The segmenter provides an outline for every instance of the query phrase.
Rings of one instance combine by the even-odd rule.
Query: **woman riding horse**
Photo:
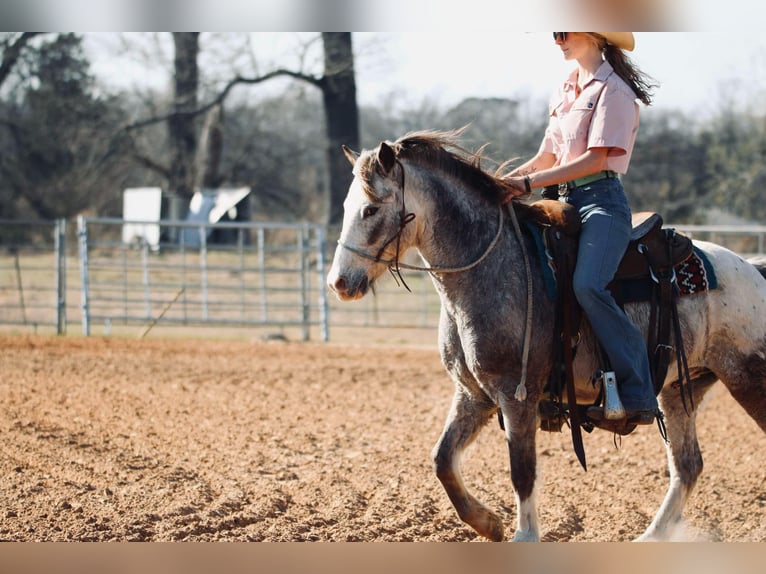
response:
[[[578,64],[551,101],[549,124],[537,155],[504,177],[515,189],[507,198],[530,193],[533,188],[544,188],[544,196],[555,196],[577,208],[582,224],[573,287],[576,296],[606,354],[610,366],[616,377],[628,424],[650,424],[659,413],[654,393],[646,345],[642,335],[615,301],[607,286],[613,278],[630,239],[631,231],[631,212],[619,176],[627,171],[638,128],[638,100],[647,105],[651,103],[650,86],[645,75],[630,62],[623,50],[633,50],[634,40],[632,33],[554,32],[553,38],[567,60],[575,60]],[[592,407],[588,412],[589,417],[597,420],[604,417],[603,407]]]

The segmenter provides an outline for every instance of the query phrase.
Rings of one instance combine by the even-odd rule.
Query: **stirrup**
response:
[[[627,419],[615,420],[604,419],[599,421],[592,421],[592,424],[598,428],[604,430],[614,433],[614,434],[623,436],[631,434],[638,426],[634,423],[627,422]]]

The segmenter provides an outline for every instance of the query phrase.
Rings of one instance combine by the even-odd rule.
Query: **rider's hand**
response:
[[[528,194],[527,187],[525,183],[525,176],[507,175],[501,178],[513,188],[507,192],[501,201],[502,204],[506,204],[516,197],[524,196]]]

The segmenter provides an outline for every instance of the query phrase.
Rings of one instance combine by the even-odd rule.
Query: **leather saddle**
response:
[[[556,307],[556,333],[562,336],[555,336],[554,365],[547,390],[549,399],[541,403],[541,429],[558,432],[568,417],[573,435],[574,446],[581,463],[585,466],[584,454],[580,434],[580,426],[589,431],[595,426],[602,426],[596,421],[590,421],[585,414],[586,406],[569,407],[576,404],[572,367],[577,344],[582,312],[572,290],[572,278],[576,262],[580,222],[578,212],[569,204],[555,200],[543,199],[530,204],[516,203],[514,207],[521,218],[535,223],[541,230],[555,268],[557,296]],[[663,228],[663,218],[653,211],[633,214],[633,228],[630,242],[613,281],[608,286],[618,304],[625,304],[625,285],[640,285],[648,296],[642,299],[651,301],[649,332],[647,343],[655,393],[659,393],[667,373],[671,351],[683,349],[679,327],[675,328],[675,341],[671,342],[671,320],[677,325],[675,267],[693,254],[692,240],[672,229]],[[677,354],[681,380],[681,352]],[[625,429],[624,435],[634,431],[634,427]],[[564,404],[563,399],[565,388],[568,404]],[[602,352],[602,363],[606,355]],[[613,431],[614,427],[603,427]]]

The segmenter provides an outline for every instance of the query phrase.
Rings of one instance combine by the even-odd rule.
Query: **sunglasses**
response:
[[[554,41],[559,41],[565,42],[567,39],[568,32],[553,32],[553,37]]]

